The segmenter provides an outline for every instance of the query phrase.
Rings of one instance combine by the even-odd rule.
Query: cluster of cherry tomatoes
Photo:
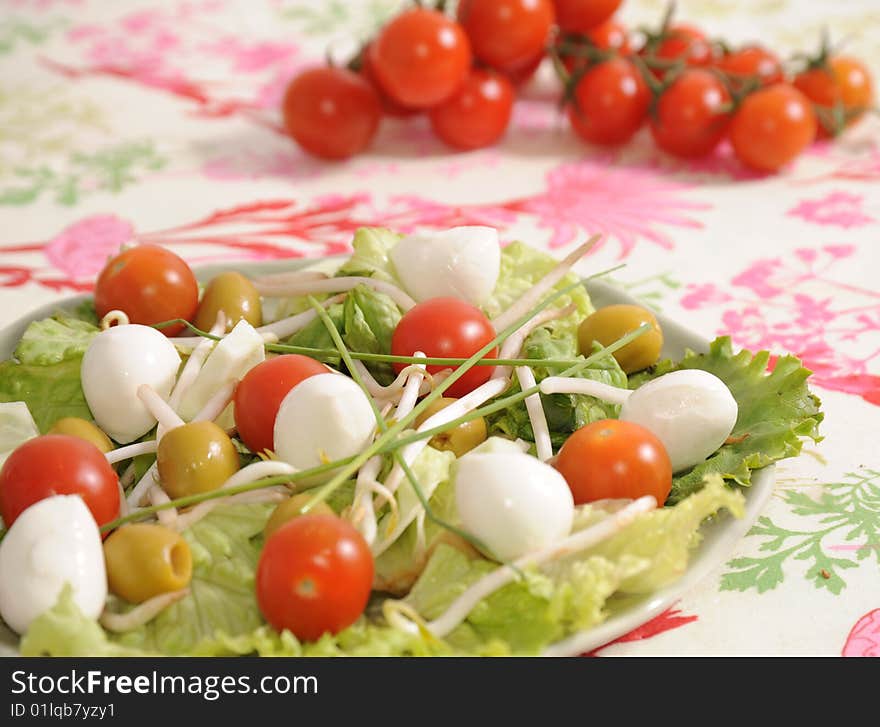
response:
[[[790,73],[776,53],[757,44],[732,49],[691,25],[672,22],[668,12],[659,29],[633,34],[612,16],[623,0],[459,0],[455,21],[441,10],[418,6],[403,11],[380,29],[347,66],[309,69],[292,80],[282,101],[285,130],[308,152],[326,159],[343,159],[365,150],[375,135],[383,115],[402,117],[425,113],[437,137],[454,149],[469,150],[492,145],[502,137],[510,121],[517,86],[528,80],[549,54],[564,85],[562,100],[573,130],[588,143],[606,146],[623,144],[647,122],[656,144],[666,152],[685,159],[707,155],[727,136],[737,156],[747,167],[772,172],[787,164],[818,136],[834,136],[873,106],[871,74],[858,59],[832,53],[826,43],[814,58],[803,57]]]

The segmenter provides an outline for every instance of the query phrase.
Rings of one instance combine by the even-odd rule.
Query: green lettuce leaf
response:
[[[618,591],[625,594],[648,594],[678,579],[686,570],[690,551],[700,542],[699,526],[702,522],[722,508],[726,509],[735,517],[743,517],[745,500],[741,492],[725,485],[723,479],[717,475],[709,475],[701,490],[670,507],[662,507],[639,516],[633,523],[616,535],[592,548],[589,552],[619,563],[625,557],[645,561],[648,565],[623,580]]]
[[[63,417],[78,417],[88,420],[92,419],[80,382],[80,369],[82,357],[76,356],[51,365],[41,365],[25,364],[10,360],[0,363],[0,402],[11,402],[22,401],[27,405],[40,432],[46,433],[54,422]]]
[[[593,627],[608,617],[611,597],[651,592],[677,579],[686,569],[690,552],[699,542],[699,528],[704,519],[725,507],[735,516],[742,516],[744,501],[742,494],[725,486],[720,477],[714,476],[700,492],[673,507],[659,509],[642,515],[611,539],[550,565],[541,572],[528,572],[523,579],[509,583],[476,605],[465,621],[449,634],[446,640],[454,649],[475,653],[503,648],[513,653],[538,653],[551,644],[577,631]],[[439,545],[433,553],[424,571],[405,600],[427,620],[439,617],[466,588],[499,566],[480,557],[472,557],[446,545]],[[597,510],[587,520],[592,524],[608,515]]]
[[[73,591],[69,584],[65,584],[54,607],[42,614],[34,620],[20,642],[19,648],[22,656],[122,656],[139,655],[139,650],[126,648],[110,641],[106,633],[98,623],[84,616],[77,606],[73,597]]]
[[[0,468],[8,457],[19,445],[32,438],[37,436],[39,432],[26,404],[22,402],[0,403]]]
[[[407,592],[421,572],[431,553],[438,543],[457,539],[444,528],[427,518],[424,525],[424,541],[419,541],[417,524],[412,522],[375,561],[375,581],[377,589],[399,594]],[[428,445],[413,462],[412,471],[424,493],[428,494],[432,511],[440,518],[448,522],[457,523],[458,519],[455,506],[454,489],[450,482],[450,469],[456,457],[450,452],[437,450]],[[419,502],[410,482],[405,479],[398,489],[397,496],[399,510],[402,515],[412,510]],[[385,515],[378,522],[378,538],[382,539],[392,524],[390,515]]]
[[[705,461],[673,478],[673,488],[667,503],[674,504],[701,488],[705,475],[716,473],[743,486],[751,484],[751,472],[781,459],[796,456],[801,452],[804,437],[820,442],[819,425],[825,416],[820,410],[820,400],[808,389],[807,380],[811,373],[796,357],[789,355],[778,357],[771,372],[766,371],[771,354],[765,350],[754,354],[744,350],[734,354],[730,337],[722,337],[713,342],[707,355],[688,352],[680,363],[661,362],[651,371],[632,378],[629,386],[634,389],[643,382],[669,371],[681,369],[703,369],[718,376],[730,389],[739,406],[737,422],[727,443]]]
[[[53,317],[33,322],[28,325],[14,353],[14,357],[21,363],[29,365],[51,365],[73,358],[82,357],[93,337],[99,333],[99,329],[96,325],[64,313],[58,313]]]
[[[322,320],[318,317],[285,341],[287,344],[299,346],[335,350],[335,345]],[[328,306],[327,311],[337,330],[344,330],[344,305],[340,303]],[[321,360],[336,367],[340,362],[340,357],[335,354],[326,356]]]
[[[371,277],[400,285],[390,257],[390,252],[401,238],[401,235],[385,228],[371,227],[365,227],[357,229],[352,243],[353,253],[350,259],[340,267],[337,276],[360,276]]]
[[[347,297],[344,304],[344,317],[342,337],[349,349],[356,352],[367,353],[389,354],[391,350],[391,340],[395,329],[401,318],[401,313],[395,302],[388,296],[361,285],[353,289]],[[389,384],[395,377],[394,371],[390,364],[376,363],[366,363],[367,367],[378,381],[383,384]]]
[[[620,407],[589,396],[573,394],[540,394],[554,448],[560,447],[572,432],[594,421],[606,418],[617,418]],[[577,338],[565,331],[552,331],[543,327],[531,332],[523,348],[523,357],[533,359],[552,359],[569,361],[572,366],[585,358],[578,354]],[[534,442],[534,434],[524,401],[487,417],[490,433],[499,434]],[[627,388],[627,378],[612,355],[592,364],[578,373],[577,377],[589,379],[621,388]],[[559,371],[535,365],[533,371],[538,382]],[[518,383],[514,383],[505,396],[521,390]]]
[[[262,545],[262,530],[272,509],[270,505],[226,505],[218,507],[203,519],[184,532],[193,556],[193,572],[189,595],[166,609],[153,620],[140,628],[111,638],[124,646],[145,651],[174,655],[200,653],[203,642],[212,642],[219,631],[231,637],[250,633],[263,624],[257,605],[254,590],[255,571]]]
[[[513,242],[502,250],[499,278],[493,293],[483,307],[489,317],[493,318],[505,311],[529,289],[555,267],[559,261],[551,255],[520,242]],[[572,315],[547,324],[557,337],[576,339],[577,328],[582,320],[594,311],[585,287],[578,287],[558,299],[553,305],[560,308],[572,303],[576,306],[576,310]],[[569,273],[556,286],[555,290],[561,290],[580,279],[575,273]]]

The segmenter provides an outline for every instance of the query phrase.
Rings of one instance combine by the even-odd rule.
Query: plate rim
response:
[[[631,607],[613,615],[598,625],[570,636],[546,647],[541,655],[555,657],[573,657],[599,649],[644,624],[672,606],[726,560],[757,519],[772,495],[775,485],[775,464],[753,472],[751,487],[745,488],[746,502],[745,514],[738,520],[726,513],[701,528],[702,540],[690,558],[687,568],[680,578]],[[10,357],[28,324],[77,305],[90,298],[92,294],[84,293],[41,304],[0,328],[0,357],[4,360]],[[689,349],[699,352],[708,352],[709,340],[664,314],[655,310],[655,314],[664,333],[663,356],[680,357]],[[255,274],[293,270],[344,260],[346,255],[322,258],[291,258],[267,261],[236,261],[238,272]],[[598,279],[584,279],[584,284],[596,308],[616,303],[647,305],[614,284]],[[229,268],[229,262],[194,266],[193,270],[200,281]],[[18,655],[17,645],[1,644],[5,639],[0,634],[0,649],[9,646]]]

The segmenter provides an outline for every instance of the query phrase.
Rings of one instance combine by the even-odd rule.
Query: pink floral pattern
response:
[[[880,294],[875,290],[845,283],[835,275],[835,267],[855,254],[856,248],[850,245],[827,245],[820,248],[798,248],[791,259],[775,258],[758,259],[731,279],[729,288],[725,290],[713,284],[690,284],[680,301],[684,309],[695,310],[707,307],[720,307],[722,326],[718,333],[730,333],[739,345],[753,349],[766,348],[776,352],[790,351],[799,356],[814,373],[812,382],[824,388],[858,395],[870,403],[880,405],[880,377],[870,370],[880,358],[880,339],[874,348],[863,354],[865,337],[877,338],[880,327]]]
[[[863,212],[864,196],[849,193],[842,191],[834,191],[819,199],[804,199],[798,205],[787,212],[789,216],[799,217],[811,223],[845,228],[858,227],[877,221]]]
[[[841,656],[874,657],[880,657],[880,607],[865,614],[853,627],[848,636],[841,652]]]

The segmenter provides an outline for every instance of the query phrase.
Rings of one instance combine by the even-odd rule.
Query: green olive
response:
[[[180,534],[162,525],[139,523],[124,526],[112,533],[103,544],[109,588],[116,595],[131,603],[140,603],[160,594],[182,589],[190,583],[192,572],[192,558],[189,546]]]
[[[436,449],[453,452],[456,457],[460,457],[487,440],[487,427],[484,418],[480,417],[459,425],[433,437],[429,440],[429,444]],[[444,397],[437,400],[428,407],[415,421],[415,426],[419,427],[430,417],[458,400]]]
[[[301,511],[304,505],[312,499],[313,494],[305,492],[294,495],[281,502],[274,510],[270,516],[264,528],[264,534],[267,539],[278,529],[289,521],[301,515]],[[320,502],[309,510],[309,514],[328,515],[336,515],[331,507],[324,502]]]
[[[593,341],[599,342],[603,346],[608,346],[626,334],[634,330],[644,323],[649,323],[651,328],[632,342],[624,346],[613,354],[623,371],[628,374],[648,367],[656,363],[659,358],[663,342],[663,335],[657,319],[649,310],[635,305],[619,304],[601,308],[585,319],[581,324],[578,331],[579,348],[583,355],[588,356],[593,352]]]
[[[102,453],[106,453],[114,449],[114,445],[105,433],[93,423],[79,417],[65,417],[55,421],[48,433],[53,434],[62,434],[77,437],[90,442],[96,446]]]
[[[226,330],[230,330],[241,320],[245,320],[253,326],[258,327],[262,325],[262,311],[260,297],[255,287],[246,277],[236,272],[224,272],[213,278],[207,286],[198,307],[194,321],[195,326],[206,331],[214,325],[219,311],[223,311],[226,316]]]
[[[231,440],[221,428],[209,421],[199,421],[182,425],[168,431],[160,440],[157,451],[157,466],[163,489],[173,499],[217,489],[239,469],[239,456]]]

